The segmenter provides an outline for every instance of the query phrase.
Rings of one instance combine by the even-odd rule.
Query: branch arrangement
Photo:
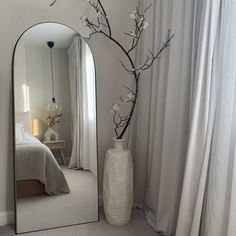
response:
[[[96,13],[96,18],[95,22],[86,16],[81,17],[81,21],[83,22],[86,27],[90,28],[91,32],[89,36],[89,40],[94,34],[100,34],[110,40],[121,49],[129,61],[129,65],[125,65],[125,62],[119,61],[124,69],[131,75],[133,76],[135,82],[134,89],[132,89],[124,85],[124,88],[128,91],[128,95],[125,97],[120,97],[120,101],[124,104],[129,104],[130,108],[129,113],[125,115],[121,115],[120,110],[120,104],[114,104],[112,108],[114,127],[114,131],[117,139],[122,139],[128,128],[132,119],[137,101],[138,94],[139,90],[139,80],[142,72],[147,70],[151,68],[156,60],[160,59],[160,57],[163,51],[170,46],[170,43],[174,35],[169,29],[166,40],[163,42],[161,47],[158,52],[155,53],[150,50],[147,51],[145,61],[140,65],[136,65],[134,57],[132,53],[137,47],[142,35],[144,31],[148,26],[148,24],[146,21],[146,14],[152,6],[151,4],[141,12],[137,7],[132,13],[131,11],[130,17],[134,24],[134,28],[130,31],[124,33],[129,37],[131,41],[129,49],[127,48],[121,43],[113,37],[112,32],[111,26],[106,12],[100,0],[85,0]]]
[[[53,115],[48,112],[48,110],[45,110],[43,114],[42,121],[43,119],[44,123],[49,127],[53,127],[52,128],[57,124],[60,122],[61,116],[64,114],[60,112],[57,112],[59,113]]]

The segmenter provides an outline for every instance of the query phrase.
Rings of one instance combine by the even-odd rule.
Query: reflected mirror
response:
[[[97,166],[96,101],[95,70],[93,57],[89,47],[79,34],[67,26],[56,23],[40,23],[25,31],[19,39],[14,50],[13,63],[14,115],[14,156],[15,178],[15,200],[16,232],[20,233],[90,222],[98,221],[98,199]]]

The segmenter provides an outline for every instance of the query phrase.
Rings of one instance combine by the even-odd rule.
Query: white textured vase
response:
[[[57,132],[51,127],[48,127],[47,131],[45,132],[44,137],[45,141],[59,140],[59,136]]]
[[[133,165],[131,153],[126,147],[128,141],[124,139],[114,139],[114,148],[108,150],[106,154],[104,169],[103,190],[103,198],[105,215],[108,222],[113,225],[120,226],[127,224],[129,222],[131,215],[133,203]]]

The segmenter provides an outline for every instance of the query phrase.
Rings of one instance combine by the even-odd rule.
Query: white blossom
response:
[[[84,22],[88,19],[87,16],[83,16],[80,18],[82,22]]]
[[[134,20],[137,19],[137,11],[133,11],[132,13],[131,11],[130,18]]]
[[[135,32],[136,31],[130,31],[129,34],[130,36],[135,37],[137,36]]]
[[[101,14],[99,10],[97,13],[97,17],[100,17],[100,13]]]
[[[118,104],[114,104],[116,105],[113,105],[112,109],[115,111],[118,111],[120,108]]]
[[[130,100],[133,100],[134,96],[134,94],[130,92],[127,96]]]
[[[138,22],[138,27],[140,27],[141,26],[143,22],[141,21]]]
[[[123,99],[122,102],[124,103],[128,103],[130,101],[127,99]]]
[[[144,31],[148,26],[149,25],[146,21],[143,26]]]

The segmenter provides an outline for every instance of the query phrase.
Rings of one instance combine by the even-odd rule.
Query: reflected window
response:
[[[28,86],[25,84],[23,84],[22,87],[23,91],[24,105],[24,112],[26,112],[30,111],[29,98],[29,86]]]

